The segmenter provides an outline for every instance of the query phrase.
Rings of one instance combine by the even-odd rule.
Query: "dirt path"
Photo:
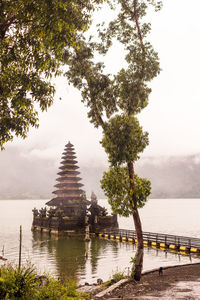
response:
[[[113,293],[107,296],[103,299],[125,299],[129,300],[134,299],[173,299],[185,299],[189,300],[196,299],[194,300],[200,299],[200,264],[194,264],[192,265],[187,265],[174,267],[163,270],[163,275],[159,276],[158,271],[151,273],[143,275],[141,281],[137,283],[132,281],[129,282],[113,291]]]

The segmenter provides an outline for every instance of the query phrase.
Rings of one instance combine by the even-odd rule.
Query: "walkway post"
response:
[[[20,271],[21,265],[21,257],[22,243],[22,225],[20,225],[20,233],[19,248],[19,263],[18,268]]]

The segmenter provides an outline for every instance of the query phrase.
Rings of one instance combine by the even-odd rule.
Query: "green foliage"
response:
[[[35,298],[33,299],[39,300],[43,300],[47,299],[52,300],[59,299],[63,300],[68,299],[68,300],[73,299],[87,299],[87,294],[85,293],[79,293],[76,289],[76,283],[74,282],[69,282],[63,283],[60,281],[53,278],[49,278],[48,286],[43,286],[38,289],[35,294]]]
[[[135,257],[131,257],[131,259],[130,263],[135,264],[136,258]]]
[[[150,5],[154,7],[156,11],[161,9],[162,5],[162,1],[150,0],[114,0],[109,2],[111,9],[115,9],[117,14],[116,18],[111,21],[107,27],[100,23],[97,30],[99,35],[100,42],[93,41],[80,38],[79,43],[79,48],[72,52],[68,61],[69,65],[69,69],[66,74],[69,81],[82,92],[83,101],[89,109],[88,116],[95,127],[101,126],[103,130],[103,138],[101,143],[108,155],[110,164],[109,171],[104,173],[101,183],[103,189],[114,212],[124,216],[133,215],[138,241],[138,249],[143,250],[142,229],[139,214],[137,208],[142,207],[145,203],[150,193],[151,187],[149,181],[138,177],[134,172],[134,164],[148,144],[148,134],[142,131],[136,116],[143,109],[147,106],[149,97],[151,90],[148,84],[159,74],[160,70],[158,55],[147,39],[151,27],[149,23],[143,22]],[[95,63],[94,58],[97,51],[100,55],[105,55],[116,40],[123,46],[127,65],[115,74],[106,74],[102,63]],[[140,280],[143,260],[143,251],[139,251],[136,255],[140,261],[135,272],[135,276],[136,280]],[[120,64],[120,56],[117,63]]]
[[[111,206],[114,213],[127,217],[134,213],[135,204],[139,208],[143,207],[147,201],[147,197],[150,195],[151,187],[150,181],[144,178],[140,178],[136,173],[134,179],[134,190],[131,189],[131,185],[129,172],[127,167],[113,166],[115,167],[110,167],[108,171],[104,172],[103,176],[101,180],[101,186],[105,194],[108,198],[108,201]],[[133,193],[135,201],[133,203]]]
[[[134,164],[148,144],[148,133],[143,131],[136,117],[139,112],[146,107],[151,90],[148,86],[148,82],[152,80],[158,75],[160,71],[158,55],[147,39],[151,29],[150,24],[143,21],[149,6],[152,5],[156,11],[162,8],[162,1],[146,0],[118,0],[110,2],[111,9],[116,9],[117,13],[116,18],[111,21],[107,27],[104,25],[98,25],[99,43],[91,39],[87,41],[85,38],[80,37],[79,42],[79,48],[72,52],[68,61],[69,65],[69,70],[65,73],[70,82],[82,92],[83,101],[87,106],[89,110],[88,115],[91,121],[96,127],[101,126],[103,129],[103,138],[101,142],[108,156],[111,167],[107,173],[105,173],[101,182],[103,189],[111,204],[114,211],[124,215],[128,215],[132,212],[134,208],[143,206],[150,192],[150,181],[140,178],[134,174]],[[95,52],[105,55],[111,46],[114,40],[118,40],[124,48],[127,67],[122,69],[116,74],[105,74],[103,63],[94,63]],[[119,167],[127,163],[128,168]]]
[[[113,276],[110,276],[110,279],[102,284],[102,285],[106,287],[110,286],[115,283],[123,279],[127,278],[127,275],[124,273],[126,273],[125,270],[123,271],[118,270],[118,267],[115,272],[111,275]]]
[[[12,139],[14,134],[26,138],[29,126],[38,127],[38,114],[35,103],[43,111],[47,109],[53,102],[53,97],[55,90],[50,81],[51,77],[61,74],[63,64],[68,60],[70,47],[77,47],[76,41],[79,34],[87,30],[91,21],[91,14],[95,7],[103,1],[101,0],[87,0],[83,1],[75,0],[54,0],[50,1],[46,0],[39,1],[35,0],[24,0],[12,1],[2,0],[0,3],[0,9],[1,13],[0,20],[0,148],[3,148],[4,143]]]
[[[70,69],[66,72],[66,76],[73,85],[82,91],[83,102],[88,106],[89,110],[88,116],[90,120],[96,127],[100,126],[104,127],[103,117],[106,116],[110,120],[113,114],[120,110],[123,114],[130,115],[139,113],[148,103],[148,99],[151,89],[146,85],[157,76],[160,71],[158,55],[146,38],[151,28],[149,23],[142,23],[142,19],[146,14],[148,5],[153,5],[157,10],[161,8],[161,1],[116,0],[118,14],[116,18],[110,22],[107,28],[103,25],[98,27],[100,42],[93,41],[80,38],[79,43],[79,49],[72,52],[68,61]],[[125,51],[125,58],[128,64],[127,68],[123,68],[116,74],[106,74],[104,70],[104,64],[94,62],[95,52],[105,55],[116,38],[121,43]]]
[[[135,257],[131,257],[131,259],[130,263],[132,264],[131,273],[131,278],[134,278],[135,274],[135,269],[136,259],[136,255]]]
[[[1,266],[0,271],[0,299],[33,299],[33,297],[35,289],[39,283],[34,269],[31,265],[30,267],[27,266],[20,269],[16,268],[14,268],[10,265],[6,266]]]
[[[151,81],[159,74],[160,70],[158,55],[149,42],[147,38],[151,28],[151,24],[144,21],[149,6],[153,6],[157,12],[162,6],[162,2],[154,0],[114,0],[109,2],[111,9],[115,9],[117,13],[116,18],[111,21],[107,27],[103,24],[99,24],[97,29],[99,36],[100,42],[94,41],[91,37],[88,41],[80,36],[79,42],[79,48],[72,52],[68,61],[69,69],[66,73],[68,80],[76,87],[81,90],[83,99],[89,109],[88,116],[95,127],[101,126],[103,130],[103,138],[101,143],[108,155],[111,167],[107,173],[104,173],[101,183],[105,193],[109,200],[114,211],[126,216],[133,212],[133,209],[143,206],[150,193],[150,181],[140,178],[134,174],[134,164],[148,144],[148,133],[143,131],[136,117],[139,112],[146,107],[151,90],[148,84]],[[114,74],[106,74],[104,70],[104,64],[93,62],[96,52],[102,55],[106,54],[115,40],[121,43],[125,51],[126,68],[122,67],[118,73]],[[127,168],[119,167],[127,163]]]
[[[143,151],[148,144],[148,133],[146,132],[143,133],[142,128],[139,124],[138,120],[132,115],[117,115],[110,120],[108,124],[107,122],[103,133],[102,145],[108,154],[109,160],[112,165],[119,165],[130,161],[135,162],[139,157],[139,153]]]
[[[116,280],[117,282],[121,280],[126,278],[128,276],[125,275],[125,271],[119,271],[118,268],[114,274],[112,274],[112,279]]]
[[[68,281],[64,283],[51,277],[47,277],[47,285],[42,285],[40,278],[36,273],[34,268],[27,266],[22,267],[20,270],[16,267],[12,267],[10,264],[6,266],[1,266],[0,271],[0,299],[21,299],[28,300],[32,299],[36,300],[51,299],[49,300],[62,299],[87,299],[88,295],[84,293],[79,293],[77,290],[76,283]]]
[[[70,57],[68,61],[69,66],[69,70],[65,74],[69,81],[77,88],[82,91],[82,102],[84,102],[89,109],[88,116],[90,120],[94,125],[95,127],[102,126],[102,115],[105,114],[109,118],[116,110],[116,99],[117,95],[115,89],[115,83],[113,79],[108,75],[103,73],[104,65],[101,63],[94,63],[93,59],[95,55],[94,44],[86,41],[82,36],[78,42],[79,48],[71,52]]]

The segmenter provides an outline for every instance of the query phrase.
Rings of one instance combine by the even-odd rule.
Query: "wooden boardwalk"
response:
[[[162,248],[166,249],[167,248],[182,251],[198,253],[200,252],[200,239],[196,238],[181,236],[165,234],[148,232],[143,232],[144,247],[145,246],[150,246]],[[107,238],[114,239],[126,242],[137,243],[136,234],[137,233],[133,230],[117,229],[119,230],[109,231],[104,231],[95,233],[100,237],[104,237]]]

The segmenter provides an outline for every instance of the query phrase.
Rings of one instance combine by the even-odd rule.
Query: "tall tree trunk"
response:
[[[129,161],[128,166],[130,181],[130,186],[133,191],[132,201],[131,205],[132,205],[134,210],[133,214],[133,218],[136,232],[137,242],[137,250],[135,256],[135,260],[134,265],[132,271],[132,275],[134,279],[138,281],[141,279],[141,275],[143,264],[143,238],[142,227],[139,214],[138,212],[137,203],[135,196],[134,190],[135,186],[134,181],[134,167],[132,162],[130,162]]]
[[[142,227],[139,214],[137,209],[136,207],[133,214],[133,218],[135,226],[137,241],[137,250],[135,256],[134,270],[134,274],[133,275],[135,280],[140,281],[141,277],[141,274],[143,266],[143,238]]]

